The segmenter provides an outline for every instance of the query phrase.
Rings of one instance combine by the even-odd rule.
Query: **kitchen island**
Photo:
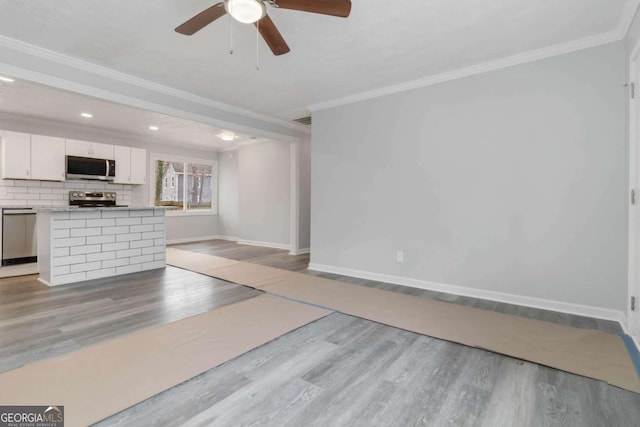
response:
[[[88,208],[66,207],[38,208],[38,260],[39,280],[51,286],[162,268],[166,267],[165,258],[166,242],[165,215],[166,207],[104,207]]]

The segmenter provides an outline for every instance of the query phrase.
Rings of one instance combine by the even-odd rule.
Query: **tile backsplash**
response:
[[[96,191],[103,190],[117,192],[117,204],[130,205],[132,201],[132,193],[130,185],[114,184],[110,184],[97,181],[73,181],[59,182],[27,180],[0,179],[0,208],[4,206],[67,206],[69,198],[68,193],[73,190],[86,191]]]

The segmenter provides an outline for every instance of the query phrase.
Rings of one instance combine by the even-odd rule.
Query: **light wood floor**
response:
[[[640,396],[596,381],[476,349],[411,333],[346,315],[335,313],[241,356],[99,423],[106,426],[173,425],[229,426],[248,425],[397,426],[412,425],[445,426],[638,426],[640,418]],[[34,276],[0,280],[0,372],[148,327],[166,323],[258,295],[259,291],[170,267],[164,270],[51,288],[37,282]],[[575,326],[619,332],[619,326],[610,322],[413,289],[320,273],[325,277]],[[307,273],[308,256],[291,257],[284,251],[239,245],[222,240],[175,246],[180,248]]]

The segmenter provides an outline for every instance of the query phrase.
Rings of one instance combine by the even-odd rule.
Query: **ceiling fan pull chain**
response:
[[[260,70],[259,65],[259,36],[260,32],[259,31],[260,21],[257,21],[256,24],[256,70]]]

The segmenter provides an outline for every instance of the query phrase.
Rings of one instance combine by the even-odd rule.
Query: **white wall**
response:
[[[0,129],[21,132],[97,142],[109,144],[143,148],[147,150],[147,169],[149,164],[149,157],[151,153],[158,153],[202,159],[217,159],[216,152],[195,149],[170,145],[151,138],[145,139],[115,132],[101,130],[83,126],[49,121],[32,118],[0,114]],[[167,216],[167,240],[178,240],[218,235],[217,217],[212,215],[181,217]],[[148,205],[150,200],[149,193],[152,184],[127,186],[109,185],[108,188],[120,193],[126,197],[120,201],[130,205]],[[77,185],[72,182],[65,184],[65,189],[80,189],[84,187],[98,189],[104,188],[104,184],[98,183],[81,183]]]
[[[274,141],[266,141],[257,143],[241,146],[238,155],[238,210],[239,214],[238,239],[253,242],[263,242],[289,246],[290,189],[290,164],[289,143]]]
[[[624,42],[628,52],[631,52],[632,50],[640,40],[640,14],[637,10],[634,18],[630,26]]]
[[[218,220],[219,235],[229,238],[237,238],[239,226],[238,197],[238,159],[239,150],[233,150],[219,153],[219,200],[218,209],[219,213]]]
[[[310,248],[310,227],[311,205],[311,137],[304,137],[300,139],[299,148],[300,163],[299,168],[299,233],[298,237],[299,241],[298,249],[303,250]]]
[[[313,116],[311,254],[313,263],[483,290],[624,311],[627,289],[627,189],[626,92],[622,86],[627,76],[624,43],[616,43],[424,88],[316,112]],[[405,263],[395,262],[398,250],[404,251]]]

